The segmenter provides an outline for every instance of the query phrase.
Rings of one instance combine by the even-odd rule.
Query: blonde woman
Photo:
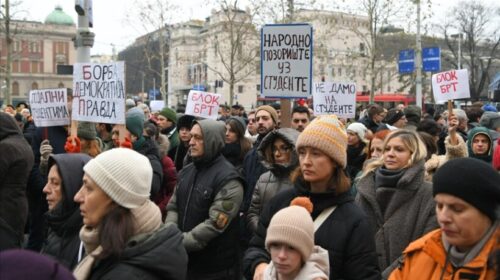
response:
[[[372,224],[375,231],[375,239],[380,268],[385,277],[392,269],[391,264],[397,260],[406,246],[412,241],[438,227],[435,216],[435,204],[432,198],[432,187],[430,183],[424,181],[425,170],[424,165],[427,152],[424,144],[415,132],[403,129],[392,132],[385,139],[382,157],[368,164],[365,168],[363,175],[357,186],[356,204],[364,210]]]

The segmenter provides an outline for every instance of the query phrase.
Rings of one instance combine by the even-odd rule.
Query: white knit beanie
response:
[[[270,246],[276,243],[280,243],[288,245],[300,252],[304,262],[308,260],[314,247],[314,224],[310,214],[304,207],[293,205],[280,210],[273,216],[268,227],[265,243],[266,249],[270,252]]]
[[[347,132],[353,132],[358,135],[358,136],[361,141],[365,141],[365,134],[367,130],[366,126],[364,124],[357,122],[353,123],[351,123],[347,128]]]
[[[86,174],[114,201],[118,204],[126,208],[131,209],[137,208],[149,199],[153,173],[151,165],[148,158],[137,152],[131,149],[125,148],[115,148],[99,154],[96,158],[89,161],[83,168]]]

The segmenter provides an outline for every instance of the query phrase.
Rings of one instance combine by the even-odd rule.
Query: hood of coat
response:
[[[479,126],[472,129],[468,132],[467,146],[469,157],[471,157],[481,159],[488,161],[491,161],[493,152],[493,145],[494,144],[489,128]],[[475,155],[472,150],[472,144],[473,140],[478,134],[482,134],[488,137],[490,143],[487,155],[479,156],[480,155]]]
[[[160,279],[184,279],[186,275],[187,263],[187,254],[182,244],[182,235],[174,224],[164,224],[155,232],[148,234],[139,235],[131,239],[123,253],[122,258],[122,262],[130,265],[135,266],[156,276]]]
[[[60,215],[66,215],[73,212],[75,209],[79,208],[79,204],[74,201],[74,197],[81,187],[83,183],[82,181],[84,173],[83,168],[86,163],[92,158],[86,154],[81,153],[77,154],[71,154],[54,154],[49,157],[49,170],[55,163],[57,166],[59,174],[62,180],[63,197],[60,203],[56,207],[52,212],[59,212]]]
[[[221,154],[225,144],[225,132],[226,130],[224,122],[208,119],[198,121],[194,121],[193,125],[197,124],[200,126],[203,136],[203,145],[204,151],[202,157],[193,158],[194,163],[208,163],[215,159]]]
[[[257,149],[257,153],[263,165],[269,170],[273,172],[283,169],[283,168],[289,171],[293,170],[299,163],[297,153],[295,147],[296,142],[298,137],[300,133],[296,130],[291,128],[279,128],[281,129],[274,130],[268,133],[262,140],[259,145]],[[273,156],[272,147],[274,142],[276,138],[281,138],[286,143],[292,147],[290,163],[286,165],[275,164]]]
[[[17,124],[14,118],[6,113],[0,112],[0,141],[10,136],[15,135],[22,136],[22,132],[21,130]]]

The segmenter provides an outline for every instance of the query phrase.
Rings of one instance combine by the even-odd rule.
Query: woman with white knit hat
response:
[[[363,212],[354,203],[352,197],[349,193],[350,187],[350,180],[344,171],[347,161],[347,135],[343,124],[333,115],[318,117],[307,126],[297,139],[296,148],[299,158],[299,166],[291,177],[295,187],[277,194],[264,209],[260,217],[258,227],[250,243],[244,258],[245,276],[249,279],[262,279],[271,257],[265,249],[266,232],[273,217],[278,211],[288,206],[293,199],[300,196],[305,196],[309,198],[314,206],[311,212],[311,217],[315,223],[314,243],[328,251],[330,272],[329,279],[380,279],[380,271],[378,266],[373,235],[370,225]]]
[[[84,245],[86,256],[75,269],[74,274],[77,279],[185,279],[187,264],[187,255],[182,243],[182,236],[175,225],[162,225],[160,209],[149,199],[153,171],[149,160],[144,156],[130,149],[122,148],[116,148],[100,154],[84,166],[83,186],[75,196],[75,201],[79,203],[84,225],[80,232],[80,237]]]

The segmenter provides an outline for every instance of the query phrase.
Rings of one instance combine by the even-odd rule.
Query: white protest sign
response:
[[[467,69],[462,69],[460,70],[452,70],[444,72],[439,73],[432,75],[432,86],[434,97],[436,103],[442,103],[449,100],[455,99],[470,98],[470,94],[468,73]]]
[[[261,30],[261,94],[266,97],[291,98],[307,98],[311,95],[312,81],[313,35],[312,25],[304,24],[278,24],[274,25],[265,25]]]
[[[217,119],[218,115],[219,105],[221,104],[222,100],[221,94],[210,93],[201,91],[191,90],[189,93],[186,107],[185,114],[204,118]]]
[[[353,82],[320,82],[314,84],[313,98],[314,108],[314,115],[334,114],[342,118],[355,118],[356,86]]]
[[[125,86],[124,61],[118,61],[104,64],[82,63],[77,63],[74,65],[73,82],[73,94],[72,117],[73,120],[93,122],[119,124],[125,124]]]
[[[153,100],[151,101],[150,102],[150,106],[151,112],[155,112],[160,111],[165,107],[165,102],[162,100]]]
[[[49,89],[31,90],[29,93],[29,102],[31,107],[31,111],[36,127],[46,127],[53,126],[68,125],[70,121],[67,105],[67,88],[59,88],[57,89]]]

